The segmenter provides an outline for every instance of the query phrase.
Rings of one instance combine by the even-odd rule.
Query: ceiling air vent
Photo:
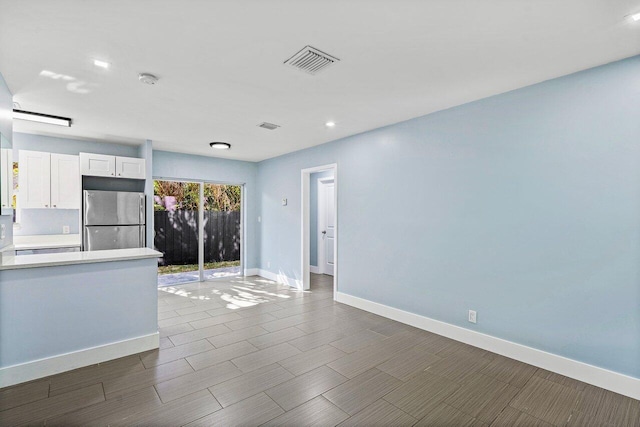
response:
[[[340,60],[339,59],[307,45],[301,50],[283,63],[287,65],[310,74],[314,75]]]
[[[258,127],[259,127],[270,130],[274,130],[280,127],[279,125],[278,125],[272,123],[264,122],[258,125]]]

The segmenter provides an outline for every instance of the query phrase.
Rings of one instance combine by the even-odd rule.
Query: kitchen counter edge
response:
[[[143,259],[156,258],[162,257],[162,253],[148,248],[134,248],[130,249],[119,249],[83,252],[57,253],[49,254],[20,255],[16,256],[13,255],[0,257],[0,271],[8,270],[60,266],[120,261]]]

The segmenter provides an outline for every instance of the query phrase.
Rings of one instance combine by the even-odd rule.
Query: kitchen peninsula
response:
[[[126,249],[15,256],[3,256],[0,260],[0,387],[3,387],[156,348],[159,343],[157,323],[157,259],[162,254],[147,248]]]

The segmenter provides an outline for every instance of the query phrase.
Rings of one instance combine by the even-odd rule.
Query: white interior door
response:
[[[334,275],[334,270],[335,256],[334,252],[335,230],[335,198],[334,200],[335,189],[333,180],[330,181],[320,181],[319,192],[321,200],[319,204],[320,209],[319,216],[319,231],[320,235],[319,238],[322,253],[320,269],[323,274]]]

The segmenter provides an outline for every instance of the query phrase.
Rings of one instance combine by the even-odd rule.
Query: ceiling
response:
[[[0,0],[0,70],[21,109],[73,118],[72,128],[14,121],[14,131],[47,135],[135,144],[151,138],[156,149],[257,161],[319,144],[634,55],[640,54],[640,26],[624,16],[640,11],[640,0],[348,0],[289,0],[221,1],[135,0],[18,1]],[[341,59],[338,63],[313,76],[285,66],[284,61],[308,44]],[[137,81],[140,72],[154,73],[161,79],[153,87]],[[233,144],[230,151],[213,151],[207,144],[212,141],[225,141]],[[265,120],[282,127],[272,131],[256,127]],[[92,65],[95,58],[111,63],[108,71]],[[334,128],[324,126],[329,120],[337,122]]]

